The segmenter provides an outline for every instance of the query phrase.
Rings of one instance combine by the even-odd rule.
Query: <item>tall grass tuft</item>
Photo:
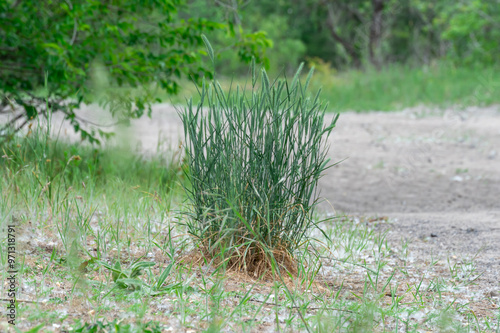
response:
[[[184,127],[189,170],[189,184],[186,189],[192,209],[187,224],[189,233],[197,239],[205,253],[214,258],[223,253],[222,260],[231,267],[244,270],[256,276],[270,269],[273,261],[281,262],[282,267],[293,271],[292,253],[303,244],[311,228],[315,225],[312,214],[318,198],[315,189],[322,172],[329,167],[326,140],[335,126],[338,115],[328,124],[324,124],[325,105],[320,101],[320,90],[314,97],[306,92],[312,76],[312,69],[303,84],[300,79],[302,64],[290,83],[285,79],[271,82],[263,69],[258,76],[253,61],[251,67],[251,89],[237,87],[226,93],[216,80],[209,83],[204,82],[200,92],[200,101],[195,107],[191,99],[180,114]]]

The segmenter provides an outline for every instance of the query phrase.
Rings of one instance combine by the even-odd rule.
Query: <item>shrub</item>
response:
[[[201,101],[195,107],[190,99],[181,114],[185,132],[190,184],[186,188],[192,209],[187,224],[188,230],[199,242],[204,253],[213,258],[218,257],[231,267],[244,270],[256,276],[274,267],[273,262],[289,270],[294,270],[291,255],[306,239],[309,231],[315,224],[312,215],[317,199],[315,188],[322,173],[328,166],[326,139],[330,134],[336,123],[338,115],[327,126],[323,123],[326,106],[320,100],[320,91],[313,97],[306,93],[312,74],[312,69],[303,85],[300,79],[302,64],[290,84],[286,79],[270,82],[265,70],[261,71],[261,84],[258,85],[254,61],[251,68],[252,79],[250,91],[237,87],[226,93],[216,80],[203,84],[200,93]]]

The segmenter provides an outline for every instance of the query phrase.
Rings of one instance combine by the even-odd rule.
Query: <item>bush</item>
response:
[[[274,267],[273,262],[289,270],[294,270],[290,255],[302,244],[310,229],[315,225],[311,215],[317,202],[315,188],[322,173],[328,166],[326,139],[334,128],[338,115],[326,127],[323,122],[326,107],[319,99],[320,91],[312,98],[306,93],[312,74],[312,69],[304,85],[299,80],[302,64],[290,84],[285,80],[270,82],[264,69],[261,73],[261,83],[258,87],[254,63],[252,63],[252,87],[249,92],[238,87],[225,93],[216,79],[208,84],[204,83],[200,91],[201,100],[195,108],[191,99],[181,115],[185,132],[190,184],[186,189],[192,208],[187,226],[189,231],[199,242],[204,253],[213,258],[223,254],[222,260],[231,267],[244,270],[256,276]]]

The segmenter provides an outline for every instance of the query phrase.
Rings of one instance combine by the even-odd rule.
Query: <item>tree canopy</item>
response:
[[[64,112],[65,117],[84,138],[94,141],[98,140],[97,133],[84,130],[74,110],[82,104],[98,101],[106,104],[119,119],[125,120],[140,116],[150,110],[150,104],[156,97],[149,91],[153,84],[170,94],[178,93],[180,78],[187,77],[197,81],[203,76],[211,76],[211,70],[200,60],[205,53],[201,37],[202,33],[217,30],[230,34],[232,46],[238,50],[241,58],[248,61],[253,55],[259,60],[263,60],[264,50],[271,44],[264,33],[259,32],[236,35],[232,23],[222,20],[214,21],[203,18],[181,17],[187,7],[184,0],[149,0],[145,1],[123,0],[104,1],[86,0],[26,0],[18,1],[0,0],[0,113],[12,112],[22,108],[3,129],[1,135],[7,135],[17,130],[30,120],[40,115],[46,115],[47,105],[53,111]],[[135,88],[133,96],[111,95],[104,99],[98,99],[99,92],[94,91],[90,79],[102,71],[110,86]]]
[[[271,63],[279,65],[278,71],[285,65],[282,60],[287,59],[287,68],[293,69],[299,61],[318,58],[338,69],[374,67],[380,69],[389,64],[425,65],[437,60],[444,60],[463,65],[485,66],[500,63],[500,8],[498,1],[484,0],[466,0],[462,1],[446,0],[437,1],[415,0],[254,0],[242,2],[234,1],[230,3],[237,3],[238,18],[247,30],[263,30],[269,33],[275,45],[267,54]],[[199,12],[208,15],[219,12],[223,8],[211,7]],[[193,0],[198,7],[208,6],[206,0]],[[222,37],[218,45],[222,46],[228,41]],[[236,60],[233,55],[225,55],[232,58]],[[196,10],[191,13],[196,16]]]

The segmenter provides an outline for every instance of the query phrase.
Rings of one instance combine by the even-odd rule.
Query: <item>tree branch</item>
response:
[[[382,32],[382,16],[385,5],[384,0],[372,0],[372,4],[373,10],[369,36],[369,53],[370,61],[379,71],[381,65],[379,60],[376,54],[376,50],[379,46]]]
[[[74,25],[72,37],[70,43],[71,46],[75,43],[78,31],[78,23],[76,17],[73,17],[74,21]],[[66,0],[66,1],[68,5],[70,10],[73,10],[73,6],[70,0]]]
[[[355,67],[360,67],[361,63],[359,52],[356,49],[353,44],[350,43],[346,40],[340,36],[336,30],[335,21],[335,15],[333,9],[330,4],[326,4],[327,11],[328,15],[327,23],[331,36],[338,42],[342,45],[351,58]]]

